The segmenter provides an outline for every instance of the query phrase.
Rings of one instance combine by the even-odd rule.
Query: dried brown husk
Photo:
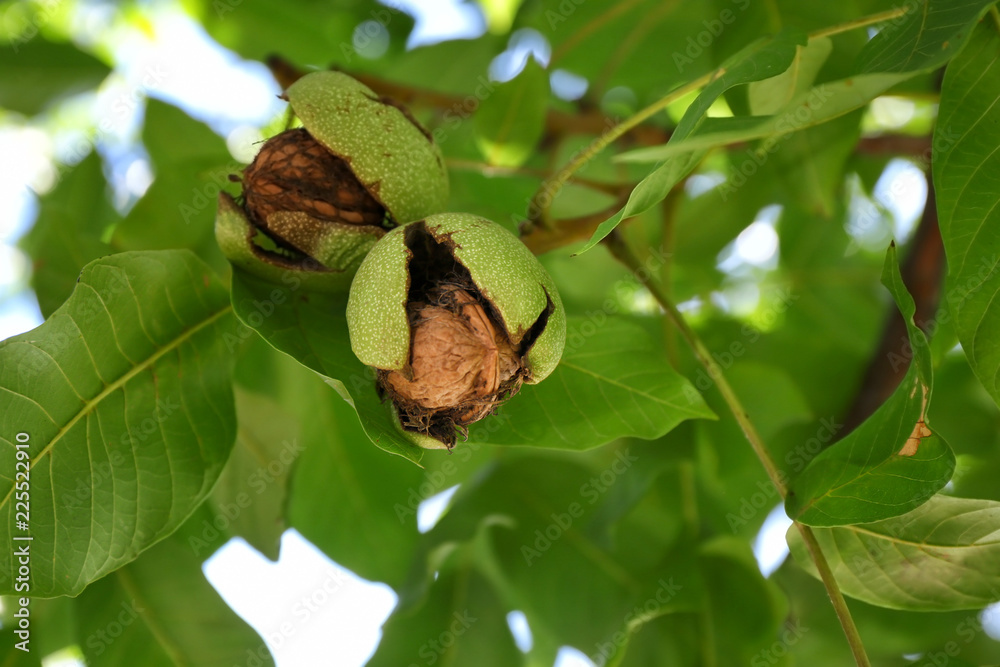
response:
[[[251,222],[280,245],[308,253],[307,244],[296,238],[296,234],[285,225],[280,229],[274,229],[275,213],[296,212],[305,213],[312,227],[326,223],[338,223],[383,229],[394,226],[385,209],[355,176],[346,160],[333,154],[318,142],[303,127],[283,132],[265,142],[252,164],[247,167],[242,178],[244,207]]]
[[[400,370],[379,370],[378,377],[379,390],[393,402],[403,428],[439,440],[450,449],[456,443],[456,432],[467,435],[467,426],[492,414],[504,401],[517,392],[529,375],[526,356],[534,337],[525,337],[519,346],[514,345],[499,313],[474,283],[468,270],[454,258],[454,246],[449,237],[439,238],[429,233],[422,221],[406,227],[405,243],[410,255],[407,311],[410,327],[410,361]]]

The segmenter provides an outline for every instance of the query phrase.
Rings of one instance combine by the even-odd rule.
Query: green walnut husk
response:
[[[566,315],[553,280],[526,246],[500,225],[471,214],[443,212],[388,232],[366,256],[351,286],[346,314],[353,351],[362,362],[377,369],[378,390],[390,401],[401,428],[421,447],[451,448],[467,426],[487,416],[522,387],[542,381],[555,369],[562,355],[566,333]]]
[[[237,199],[220,192],[215,234],[224,253],[234,265],[272,281],[286,280],[291,271],[309,288],[327,291],[345,291],[366,253],[388,230],[443,209],[448,198],[448,180],[441,153],[429,134],[404,109],[381,97],[359,82],[340,72],[315,72],[304,76],[287,89],[285,96],[304,127],[289,130],[269,139],[242,175],[243,194]]]

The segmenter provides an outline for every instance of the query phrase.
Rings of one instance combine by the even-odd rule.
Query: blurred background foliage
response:
[[[371,665],[440,664],[490,666],[572,664],[663,665],[845,665],[852,659],[821,585],[785,556],[780,500],[711,383],[646,290],[601,247],[578,257],[579,240],[542,255],[571,314],[600,326],[613,308],[650,334],[722,418],[687,422],[657,440],[623,439],[583,453],[461,443],[453,454],[428,453],[421,468],[370,446],[348,405],[313,374],[254,337],[239,350],[236,372],[238,438],[232,459],[212,497],[179,532],[74,599],[37,600],[33,607],[37,649],[27,656],[13,650],[8,604],[3,624],[5,664],[167,665],[268,664],[260,639],[229,610],[198,569],[231,536],[276,560],[284,531],[293,528],[334,561],[367,580],[389,584],[399,596]],[[240,189],[227,179],[251,159],[259,142],[287,124],[279,84],[265,64],[274,55],[302,70],[334,67],[413,97],[404,100],[435,134],[451,167],[451,209],[477,212],[515,229],[539,183],[606,128],[715,67],[757,37],[791,27],[814,30],[893,8],[888,0],[801,3],[790,0],[482,0],[464,3],[464,21],[442,28],[443,15],[364,0],[308,1],[204,0],[152,1],[39,0],[0,3],[0,197],[5,203],[0,288],[6,336],[35,325],[30,287],[43,317],[67,299],[84,264],[113,252],[188,247],[224,276],[230,271],[211,234],[217,193]],[[905,258],[918,247],[940,78],[940,72],[907,80],[863,109],[791,136],[737,188],[751,145],[713,151],[667,200],[624,226],[721,364],[781,466],[794,474],[797,449],[851,416],[895,306],[879,282],[886,246],[894,238]],[[944,322],[932,337],[936,382],[933,423],[959,456],[952,494],[1000,500],[1000,414],[967,365],[952,328]],[[918,613],[849,602],[875,665],[919,664],[947,650],[950,665],[1000,663],[1000,623],[987,612]],[[612,162],[613,155],[671,131],[690,102],[689,96],[656,115],[635,135],[588,163],[553,205],[557,219],[598,217],[647,172],[644,166]],[[258,460],[272,459],[285,440],[302,444],[302,454],[248,511],[208,537],[202,528],[232,505]],[[816,82],[846,77],[871,34],[864,28],[835,35]],[[419,504],[458,485],[438,523],[417,529]],[[146,610],[112,642],[94,640],[137,598]],[[747,114],[747,88],[740,85],[716,102],[709,115]],[[339,646],[329,644],[314,664],[350,664]],[[561,525],[575,503],[582,511]]]

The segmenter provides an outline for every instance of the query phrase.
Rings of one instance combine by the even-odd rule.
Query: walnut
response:
[[[305,129],[300,128],[286,131],[268,140],[261,149],[252,164],[245,170],[243,178],[245,208],[252,221],[266,230],[273,214],[282,211],[301,211],[319,221],[344,223],[358,225],[383,226],[387,221],[385,208],[363,187],[343,159],[334,155],[311,136]],[[271,229],[273,236],[281,236]]]
[[[565,313],[552,279],[528,249],[509,232],[493,222],[470,214],[443,212],[392,230],[376,244],[360,267],[351,288],[346,312],[353,350],[362,362],[377,369],[378,388],[391,403],[402,429],[421,447],[452,449],[458,433],[466,436],[467,426],[491,414],[526,383],[535,384],[549,375],[558,363],[565,341]]]
[[[488,415],[501,400],[516,392],[522,382],[521,363],[506,334],[494,324],[484,308],[467,290],[451,285],[435,288],[430,296],[431,302],[413,303],[409,305],[413,348],[410,365],[410,378],[403,371],[391,371],[384,375],[383,384],[402,414],[404,423],[424,424],[434,420],[438,413],[446,413],[456,426],[466,426]]]
[[[311,72],[290,85],[284,96],[303,127],[282,132],[268,140],[240,178],[230,176],[244,185],[241,199],[221,191],[215,229],[216,237],[224,254],[236,267],[272,282],[284,284],[291,272],[306,288],[327,292],[344,292],[367,251],[391,228],[441,210],[448,198],[448,177],[440,151],[424,128],[403,108],[377,96],[371,89],[341,72]]]

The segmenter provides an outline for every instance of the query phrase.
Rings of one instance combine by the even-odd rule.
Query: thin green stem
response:
[[[904,6],[871,15],[811,32],[809,36],[812,39],[823,37],[827,37],[863,27],[874,25],[900,17],[908,12],[908,7]]]
[[[719,391],[772,482],[783,498],[787,495],[785,476],[776,466],[762,439],[721,369],[706,346],[685,320],[657,279],[642,269],[643,265],[619,231],[615,230],[603,240],[615,258],[632,271],[637,276],[648,276],[643,283],[664,309],[666,314],[689,344],[699,362],[715,382]],[[865,652],[859,633],[828,563],[817,540],[810,527],[796,522],[796,527],[802,535],[812,559],[816,566],[855,658],[858,667],[870,667],[870,662]]]
[[[525,176],[539,178],[544,178],[552,174],[552,170],[522,166],[514,167],[493,165],[478,161],[455,158],[445,158],[446,166],[452,169],[476,172],[488,177],[499,176]],[[599,192],[615,196],[620,193],[622,186],[617,184],[576,177],[571,177],[568,182]]]
[[[717,667],[718,661],[715,645],[715,631],[712,617],[709,609],[704,608],[698,616],[698,624],[700,640],[700,646],[701,664],[705,667]]]
[[[833,573],[819,543],[810,527],[801,523],[793,522],[800,534],[815,565],[833,606],[851,649],[858,667],[870,667],[871,664],[864,648],[863,643],[846,602]]]
[[[607,131],[578,153],[556,173],[543,182],[533,197],[530,204],[531,220],[546,228],[551,228],[549,212],[552,202],[569,179],[580,169],[605,148],[626,133],[669,105],[693,91],[706,85],[723,74],[724,70],[720,68],[674,90],[663,97]]]
[[[725,69],[721,67],[672,91],[660,99],[605,132],[577,154],[557,172],[543,182],[532,198],[529,209],[529,217],[531,222],[547,229],[553,228],[549,212],[553,201],[570,178],[598,154],[616,140],[677,100],[692,92],[709,84],[724,73]],[[905,14],[909,10],[905,7],[875,14],[818,30],[809,34],[810,38],[826,37],[895,19]]]

